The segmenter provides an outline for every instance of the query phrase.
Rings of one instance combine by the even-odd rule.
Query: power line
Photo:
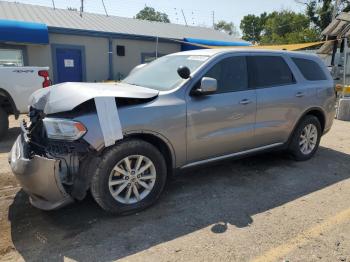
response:
[[[186,26],[188,26],[187,22],[183,9],[181,9],[182,14],[185,22]]]

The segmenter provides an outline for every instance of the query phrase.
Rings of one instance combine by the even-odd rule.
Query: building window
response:
[[[117,55],[120,56],[125,56],[125,46],[119,45],[117,45],[116,50]]]
[[[24,66],[23,51],[24,50],[12,49],[0,49],[0,66]]]

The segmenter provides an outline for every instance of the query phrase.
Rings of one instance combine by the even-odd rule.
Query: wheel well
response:
[[[318,118],[319,122],[320,122],[322,131],[323,133],[325,126],[325,117],[323,113],[322,111],[321,113],[321,111],[317,109],[313,109],[313,110],[307,112],[305,115],[312,115]]]
[[[9,94],[4,90],[0,89],[0,107],[4,109],[6,113],[10,115],[11,114],[15,114],[16,118],[17,117],[19,113],[18,112],[15,105],[13,100]]]
[[[126,137],[131,138],[137,138],[145,141],[153,145],[154,146],[161,152],[165,159],[167,165],[167,169],[169,176],[172,172],[173,168],[173,158],[171,150],[166,142],[162,139],[157,136],[156,135],[143,133],[144,134],[131,134]]]

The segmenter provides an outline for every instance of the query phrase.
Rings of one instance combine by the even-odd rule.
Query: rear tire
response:
[[[300,122],[294,131],[291,141],[288,148],[289,151],[295,160],[300,161],[304,161],[310,159],[315,153],[317,151],[322,133],[321,125],[317,117],[310,115],[306,115]]]
[[[160,196],[165,186],[167,175],[166,163],[162,155],[157,148],[151,144],[141,140],[135,139],[130,140],[126,140],[106,150],[97,166],[91,181],[91,193],[95,200],[105,211],[116,214],[129,214],[134,213],[146,208],[155,203]],[[144,171],[141,171],[148,166]]]
[[[8,131],[9,125],[8,115],[4,109],[0,107],[0,140],[2,140],[6,135]]]

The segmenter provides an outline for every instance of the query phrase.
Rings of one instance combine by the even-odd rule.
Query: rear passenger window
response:
[[[249,79],[251,87],[259,88],[270,87],[274,86],[291,84],[295,83],[293,75],[289,67],[282,57],[276,56],[247,56],[248,62]]]
[[[292,59],[299,69],[306,80],[312,81],[323,80],[327,80],[327,78],[325,74],[322,70],[318,63],[317,63],[314,61],[308,59],[298,58],[292,58]]]
[[[214,78],[217,80],[217,93],[222,93],[238,91],[245,90],[248,88],[248,81],[247,70],[246,57],[229,57],[231,58],[226,58],[219,62],[210,69],[204,76]]]

